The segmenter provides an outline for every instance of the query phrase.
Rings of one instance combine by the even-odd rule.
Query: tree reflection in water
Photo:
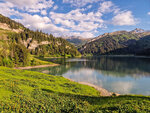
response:
[[[128,93],[137,94],[150,95],[150,68],[150,58],[146,58],[126,56],[103,56],[99,57],[79,58],[70,59],[66,59],[66,61],[63,60],[65,59],[57,59],[59,63],[62,62],[60,66],[54,67],[42,68],[36,69],[32,69],[32,70],[54,75],[61,75],[67,78],[69,78],[74,80],[78,82],[86,82],[99,86],[103,87],[110,91],[115,92],[122,94],[130,94]]]

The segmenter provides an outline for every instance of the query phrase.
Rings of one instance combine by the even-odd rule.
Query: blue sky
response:
[[[111,32],[119,30],[132,30],[136,28],[141,28],[146,30],[150,30],[150,0],[0,0],[0,13],[23,24],[24,25],[29,28],[35,30],[39,29],[47,33],[51,33],[56,36],[81,36],[85,38],[92,38],[107,32]]]

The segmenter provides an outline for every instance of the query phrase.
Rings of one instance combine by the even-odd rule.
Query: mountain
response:
[[[139,33],[144,33],[145,31],[145,30],[138,28],[134,29],[136,30],[129,31],[134,34]]]
[[[129,55],[146,55],[146,50],[150,50],[150,31],[146,31],[142,29],[136,28],[135,30],[129,31],[118,31],[110,33],[106,33],[95,38],[91,40],[85,44],[81,47],[80,46],[79,51],[83,54],[100,55],[108,55],[112,54],[119,55],[125,54]]]
[[[73,44],[78,47],[84,44],[90,40],[91,39],[87,39],[79,36],[72,36],[68,37],[64,37],[64,39],[65,39],[69,42]]]
[[[32,55],[45,57],[52,57],[50,56],[57,57],[64,56],[70,57],[79,56],[80,54],[74,45],[71,44],[67,41],[65,39],[59,38],[54,37],[52,34],[46,34],[41,31],[37,30],[38,31],[33,31],[27,28],[26,28],[21,24],[2,15],[0,15],[0,65],[18,65],[18,64],[22,66],[28,65],[29,57],[30,53]]]

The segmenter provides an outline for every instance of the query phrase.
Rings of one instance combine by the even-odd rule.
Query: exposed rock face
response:
[[[4,29],[5,30],[11,30],[9,26],[5,23],[0,23],[0,28]]]
[[[32,40],[32,38],[30,38],[26,41],[24,40],[23,39],[22,44],[25,45],[26,49],[28,46],[28,45]]]
[[[24,45],[26,45],[24,46],[30,50],[33,50],[38,47],[38,46],[43,45],[51,44],[51,42],[47,41],[43,41],[39,43],[37,43],[39,42],[31,39],[33,38],[29,38],[27,41],[23,40],[22,43]]]
[[[0,23],[0,28],[5,30],[9,30],[17,33],[24,31],[21,29],[11,29],[10,26],[5,23]]]
[[[27,44],[30,46],[26,47],[31,50],[32,50],[39,46],[38,42],[36,41],[32,41],[32,43]]]
[[[12,29],[8,24],[4,23],[1,23],[0,21],[0,30],[1,28],[0,33],[0,40],[8,40],[7,36],[9,35],[6,33],[12,32],[19,33],[23,31],[22,29]]]
[[[137,29],[131,31],[131,33],[142,33],[146,31],[144,30],[139,28],[135,28]]]
[[[29,38],[26,40],[22,40],[21,42],[24,46],[30,50],[34,50],[36,48],[41,45],[47,45],[53,43],[49,41],[43,41],[39,43],[38,41],[31,39],[33,38]],[[7,30],[13,32],[19,33],[23,31],[22,29],[11,29],[9,25],[5,23],[0,23],[0,28],[4,30]],[[7,34],[5,37],[3,33],[3,36],[0,36],[0,39],[5,40],[9,40],[7,38]],[[58,46],[62,44],[58,42],[55,44],[58,45]],[[68,45],[66,48],[70,48]]]

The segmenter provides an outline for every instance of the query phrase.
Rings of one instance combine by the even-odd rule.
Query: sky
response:
[[[92,38],[100,35],[104,33],[117,31],[120,30],[125,30],[129,31],[135,29],[135,28],[139,28],[147,30],[150,30],[150,0],[0,0],[0,14],[1,14],[23,24],[24,26],[29,28],[33,30],[37,30],[37,29],[41,30],[46,33],[52,34],[57,37],[60,36],[80,36],[84,38]]]

